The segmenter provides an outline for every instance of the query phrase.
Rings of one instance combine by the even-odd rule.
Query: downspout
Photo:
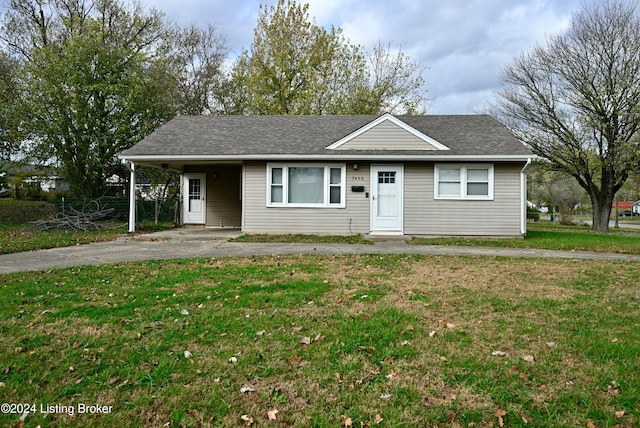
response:
[[[135,187],[136,181],[135,170],[135,166],[134,162],[126,161],[128,160],[123,159],[122,162],[125,167],[130,171],[130,178],[129,201],[128,231],[128,233],[135,233],[136,217],[135,213],[136,203],[136,196]]]
[[[526,223],[527,221],[527,171],[531,165],[532,161],[532,158],[528,158],[526,163],[521,172],[521,196],[522,200],[521,207],[521,232],[522,236],[525,236],[527,231]]]

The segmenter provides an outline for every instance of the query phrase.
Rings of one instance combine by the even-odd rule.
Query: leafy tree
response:
[[[163,14],[153,9],[146,10],[137,2],[121,2],[117,0],[10,0],[8,12],[3,16],[0,37],[7,49],[21,58],[25,68],[21,77],[25,92],[20,108],[22,118],[21,129],[25,131],[30,159],[45,163],[55,162],[63,178],[70,183],[73,193],[84,196],[100,196],[106,187],[106,180],[114,174],[129,176],[116,158],[118,152],[129,147],[151,132],[163,122],[180,113],[197,114],[213,112],[211,105],[214,90],[219,86],[220,70],[226,51],[224,40],[217,35],[214,27],[199,29],[195,27],[179,28],[167,25]]]
[[[71,37],[61,46],[47,46],[38,50],[29,64],[30,85],[26,101],[30,111],[29,119],[25,119],[25,127],[30,131],[36,143],[28,153],[38,160],[56,159],[60,173],[69,183],[76,194],[89,197],[99,196],[104,192],[107,179],[113,175],[121,173],[121,165],[115,156],[118,152],[131,146],[155,129],[160,123],[174,114],[167,99],[163,101],[163,89],[153,75],[153,70],[148,70],[144,55],[131,46],[118,47],[108,43],[98,21],[90,21],[83,33]]]
[[[638,165],[639,155],[637,140],[640,127],[640,21],[637,15],[635,5],[619,1],[609,1],[575,13],[566,33],[548,38],[546,45],[537,46],[529,52],[518,56],[513,63],[504,69],[501,78],[503,85],[495,112],[513,132],[529,145],[535,153],[546,159],[550,168],[570,174],[588,192],[593,208],[593,230],[607,232],[614,196]]]
[[[0,160],[9,160],[18,150],[20,138],[19,127],[19,116],[16,111],[15,106],[20,98],[20,91],[18,75],[20,71],[19,62],[5,53],[0,51]]]
[[[394,56],[389,46],[379,44],[368,58],[362,47],[350,43],[343,35],[341,29],[333,27],[327,30],[311,21],[308,15],[309,4],[299,4],[292,0],[279,0],[276,6],[266,7],[262,5],[251,48],[243,51],[233,68],[222,98],[223,110],[229,114],[376,114],[382,111],[398,111],[415,112],[424,101],[423,78],[424,67],[412,63],[407,55],[401,51]]]
[[[162,60],[171,83],[170,87],[178,114],[196,115],[203,114],[215,114],[220,112],[218,101],[224,78],[223,65],[228,53],[225,39],[212,24],[202,28],[191,25],[183,28],[174,28],[170,30],[165,38],[161,51]]]

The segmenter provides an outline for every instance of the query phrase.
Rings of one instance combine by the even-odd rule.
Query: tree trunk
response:
[[[592,230],[598,232],[609,232],[609,223],[611,211],[612,209],[613,195],[603,195],[599,198],[595,195],[590,195],[593,209]]]

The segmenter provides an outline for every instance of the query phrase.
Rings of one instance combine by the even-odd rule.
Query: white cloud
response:
[[[452,0],[445,1],[424,0],[308,0],[310,16],[320,25],[341,27],[348,39],[369,49],[378,41],[389,42],[401,47],[414,61],[430,67],[426,77],[429,96],[433,99],[429,113],[473,113],[482,108],[498,87],[498,74],[517,54],[530,49],[538,42],[544,43],[546,36],[560,32],[566,28],[573,12],[585,2],[581,0]],[[145,0],[148,5],[153,5],[166,12],[168,17],[180,23],[216,23],[221,33],[225,34],[233,55],[237,53],[250,46],[261,3],[276,4],[276,0],[238,0],[232,3],[221,0]]]

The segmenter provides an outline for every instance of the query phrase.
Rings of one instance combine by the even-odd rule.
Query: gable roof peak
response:
[[[364,150],[449,150],[449,148],[403,121],[389,113],[384,113],[358,129],[326,147],[324,149],[333,150],[345,150],[349,149]],[[395,136],[404,134],[404,141],[401,146],[395,139],[386,141],[382,139],[385,137],[385,133],[393,132]],[[381,128],[389,128],[384,130]]]

